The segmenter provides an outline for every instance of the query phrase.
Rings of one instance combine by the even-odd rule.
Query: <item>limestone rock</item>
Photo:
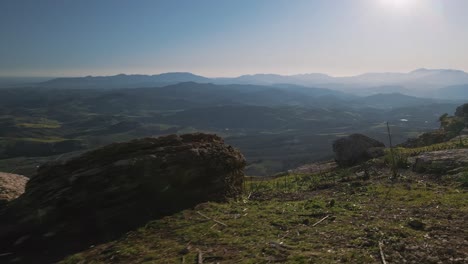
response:
[[[21,175],[0,172],[0,206],[18,197],[24,193],[25,188],[28,178]]]
[[[438,151],[426,152],[414,157],[412,157],[408,160],[413,164],[413,170],[417,172],[436,173],[454,173],[458,172],[458,169],[463,169],[464,167],[468,167],[468,149],[453,149],[449,150],[444,150]]]
[[[10,203],[0,215],[0,247],[14,253],[12,256],[30,257],[32,252],[39,253],[46,262],[53,259],[52,252],[45,249],[54,247],[54,251],[63,253],[87,247],[92,243],[115,238],[124,232],[145,223],[149,220],[173,213],[206,201],[222,201],[240,194],[243,183],[245,160],[240,152],[229,146],[217,135],[198,134],[174,135],[157,138],[148,138],[135,140],[125,143],[115,143],[87,153],[67,161],[47,164],[39,168],[38,173],[27,183],[25,194]]]
[[[369,159],[378,157],[384,154],[383,148],[386,146],[383,143],[373,139],[361,134],[351,134],[353,135],[336,140],[333,144],[333,150],[335,154],[335,160],[339,165],[344,166],[351,166]]]

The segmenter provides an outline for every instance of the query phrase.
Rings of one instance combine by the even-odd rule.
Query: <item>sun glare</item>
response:
[[[382,4],[389,8],[404,10],[410,9],[416,6],[418,0],[381,0]]]

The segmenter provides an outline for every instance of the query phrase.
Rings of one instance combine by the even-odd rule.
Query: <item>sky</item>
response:
[[[131,74],[156,74],[166,72],[190,72],[210,77],[226,77],[259,73],[293,74],[318,72],[338,76],[344,76],[370,72],[405,72],[420,68],[448,68],[468,71],[468,15],[468,1],[463,0],[243,0],[21,0],[0,0],[0,75],[5,77],[38,76],[56,77],[60,76],[111,75],[122,73]]]

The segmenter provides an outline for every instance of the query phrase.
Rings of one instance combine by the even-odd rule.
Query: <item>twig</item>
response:
[[[319,224],[328,218],[330,215],[328,215],[324,217],[320,220],[312,225],[312,227],[313,227]]]
[[[201,250],[198,250],[198,259],[197,263],[199,264],[203,264],[203,256]]]
[[[382,263],[382,264],[386,264],[386,262],[382,247],[383,246],[383,242],[381,241],[379,241],[379,242],[378,246],[379,244],[380,255]]]
[[[226,227],[227,227],[227,224],[226,224],[222,222],[207,216],[202,213],[198,211],[196,211],[198,214],[205,218],[213,221],[217,223]]]

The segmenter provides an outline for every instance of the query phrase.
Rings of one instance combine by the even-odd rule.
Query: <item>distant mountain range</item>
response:
[[[279,87],[293,86],[325,88],[362,96],[384,93],[399,93],[413,96],[446,99],[463,99],[468,97],[468,73],[459,70],[443,69],[426,69],[422,68],[406,73],[367,73],[359,75],[346,77],[335,77],[324,74],[317,73],[290,75],[264,74],[244,75],[232,78],[209,78],[185,72],[174,72],[155,75],[129,75],[121,74],[113,76],[94,76],[57,78],[35,84],[41,87],[70,89],[85,88],[113,89],[122,88],[160,87],[183,82],[188,82],[222,84],[236,84],[265,85]]]
[[[130,75],[122,74],[111,76],[97,76],[75,77],[68,77],[58,78],[39,83],[39,86],[59,88],[132,88],[145,87],[162,86],[184,82],[210,83],[213,80],[207,78],[189,73],[175,72],[170,73],[165,73],[157,75]]]

